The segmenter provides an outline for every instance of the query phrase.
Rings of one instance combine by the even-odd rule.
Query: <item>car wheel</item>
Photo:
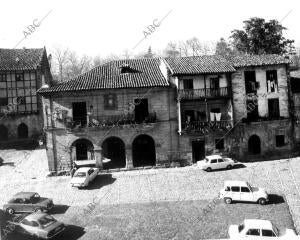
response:
[[[207,172],[211,172],[212,170],[209,166],[206,170]]]
[[[232,199],[230,198],[224,198],[224,202],[227,204],[231,204],[232,203]]]
[[[232,169],[232,165],[228,165],[227,168],[228,169]]]
[[[12,214],[14,214],[15,210],[14,212],[14,209],[10,208],[8,208],[6,209],[7,213]]]
[[[265,205],[266,203],[266,199],[262,198],[261,197],[258,201],[259,204],[261,205]]]

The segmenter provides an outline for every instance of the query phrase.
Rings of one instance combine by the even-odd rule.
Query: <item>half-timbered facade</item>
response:
[[[9,142],[19,139],[23,140],[32,138],[36,139],[42,136],[43,123],[42,106],[41,97],[37,95],[37,91],[43,84],[50,83],[51,79],[51,74],[46,52],[45,48],[37,49],[27,49],[0,49],[0,122],[0,140],[3,146],[9,144]]]

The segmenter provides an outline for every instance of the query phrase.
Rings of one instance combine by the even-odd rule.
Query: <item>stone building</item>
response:
[[[98,67],[68,82],[47,88],[40,89],[39,93],[43,96],[44,112],[45,118],[44,122],[47,139],[47,150],[50,172],[70,167],[71,163],[76,160],[95,159],[100,158],[100,148],[104,157],[110,159],[110,162],[103,164],[103,168],[126,168],[159,165],[168,160],[170,154],[176,148],[177,135],[175,130],[177,122],[176,116],[175,91],[168,81],[167,68],[163,60],[157,59],[131,59],[111,62]]]
[[[44,124],[46,133],[49,168],[52,171],[69,168],[74,160],[98,159],[109,158],[111,162],[102,164],[102,168],[126,168],[150,166],[157,166],[176,161],[182,165],[191,164],[216,151],[233,156],[242,161],[276,158],[287,155],[294,148],[294,123],[291,117],[292,96],[290,91],[289,60],[278,55],[266,55],[258,56],[247,55],[227,58],[217,56],[206,56],[160,59],[134,59],[113,61],[98,67],[65,83],[38,90],[43,97]]]
[[[176,86],[178,94],[177,99],[179,149],[182,159],[185,154],[193,163],[202,159],[208,154],[212,153],[216,149],[222,151],[227,148],[228,143],[224,137],[229,130],[233,127],[232,108],[231,76],[235,69],[230,62],[219,56],[199,56],[195,57],[171,58],[165,59],[170,69],[170,80]]]
[[[293,109],[295,124],[295,143],[296,143],[299,150],[300,145],[300,70],[293,70],[295,71],[291,71],[290,75],[291,79],[291,86],[293,98]]]
[[[228,59],[236,70],[232,75],[233,114],[235,126],[231,139],[231,152],[235,154],[239,159],[247,161],[261,159],[265,160],[283,157],[288,157],[291,151],[294,147],[294,123],[292,117],[292,98],[290,85],[289,68],[290,60],[286,57],[275,55],[246,55],[242,56],[236,56]]]
[[[5,146],[9,147],[13,146],[13,142],[18,141],[17,139],[21,139],[21,141],[28,139],[37,139],[42,135],[43,129],[43,121],[41,97],[37,95],[37,91],[43,84],[50,83],[52,78],[45,48],[37,49],[27,49],[0,49],[0,122],[0,143],[1,147]]]

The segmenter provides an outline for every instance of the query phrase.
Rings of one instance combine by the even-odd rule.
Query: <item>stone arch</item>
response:
[[[103,168],[106,169],[121,168],[125,168],[126,164],[126,160],[125,145],[124,141],[121,138],[113,136],[110,136],[104,140],[101,146],[102,148],[102,153],[104,158],[110,159],[110,162],[104,163],[103,164]]]
[[[74,147],[75,149],[75,160],[89,160],[94,159],[94,147],[93,143],[89,140],[85,138],[79,138],[72,143],[71,147]]]
[[[28,138],[28,128],[26,124],[25,123],[21,123],[21,125],[20,123],[17,130],[18,138]]]
[[[259,137],[260,136],[254,135],[253,135],[249,138],[248,143],[248,153],[253,154],[253,155],[260,154],[261,152],[261,141]]]
[[[0,141],[4,141],[8,140],[8,128],[6,126],[2,125],[0,125]]]
[[[132,145],[132,154],[133,166],[135,167],[150,166],[154,166],[156,162],[155,143],[155,142],[151,136],[144,134],[138,136],[133,140]]]

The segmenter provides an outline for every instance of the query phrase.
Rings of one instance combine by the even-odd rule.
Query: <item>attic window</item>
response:
[[[138,72],[138,71],[132,68],[131,67],[129,64],[122,64],[124,65],[120,66],[121,70],[121,74],[128,73],[134,73]]]

